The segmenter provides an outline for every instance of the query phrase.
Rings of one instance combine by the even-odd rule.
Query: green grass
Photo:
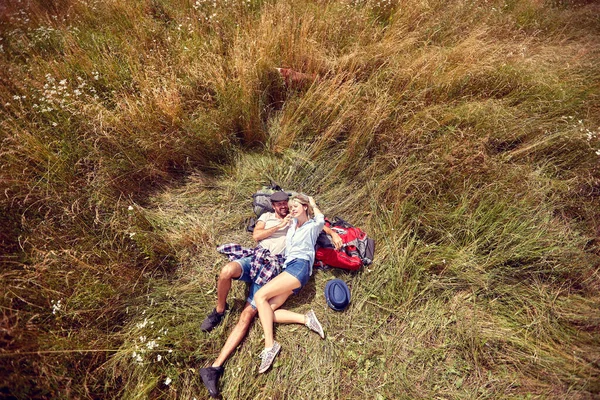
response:
[[[31,1],[0,6],[0,283],[5,288],[0,299],[0,395],[17,398],[207,398],[197,370],[213,361],[242,310],[245,286],[235,283],[229,298],[234,309],[210,335],[198,328],[215,303],[217,274],[226,261],[214,248],[225,242],[253,243],[244,228],[252,215],[250,195],[272,179],[287,189],[314,194],[328,216],[341,216],[365,229],[377,242],[375,263],[356,274],[334,269],[317,271],[299,295],[289,299],[285,306],[302,313],[313,307],[327,331],[324,341],[299,326],[277,326],[275,335],[284,347],[269,374],[256,374],[263,330],[257,322],[227,364],[221,387],[225,398],[426,399],[593,399],[600,393],[599,211],[600,166],[600,8],[588,1],[338,1],[330,2],[146,0],[140,1]],[[332,277],[344,279],[352,289],[352,305],[341,314],[328,308],[321,292]],[[320,76],[303,88],[287,88],[273,67],[286,67]]]

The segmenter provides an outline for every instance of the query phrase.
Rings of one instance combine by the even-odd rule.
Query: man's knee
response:
[[[257,310],[250,306],[246,306],[240,315],[239,323],[245,326],[249,326],[257,315]]]
[[[239,263],[233,261],[228,263],[221,269],[221,271],[219,277],[219,279],[231,279],[238,278],[240,277],[242,273],[242,269]]]

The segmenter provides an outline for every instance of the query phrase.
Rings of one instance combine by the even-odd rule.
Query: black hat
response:
[[[270,201],[272,202],[287,201],[289,197],[289,195],[285,192],[281,191],[277,191],[270,195]]]
[[[336,278],[328,281],[325,288],[325,297],[328,305],[331,309],[338,311],[343,311],[347,307],[350,302],[350,291],[348,287],[344,281]]]

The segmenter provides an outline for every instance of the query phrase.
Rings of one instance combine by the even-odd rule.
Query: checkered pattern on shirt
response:
[[[250,272],[251,279],[258,285],[263,285],[279,274],[284,263],[285,259],[282,254],[272,255],[269,250],[262,247],[260,245],[254,248],[247,248],[235,243],[229,243],[218,246],[217,251],[222,254],[226,255],[230,261],[236,260],[247,257],[252,256]]]

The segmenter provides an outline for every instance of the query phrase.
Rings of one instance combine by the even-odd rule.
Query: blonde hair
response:
[[[313,217],[314,216],[314,212],[312,207],[310,204],[308,196],[307,196],[303,194],[295,194],[289,199],[289,203],[290,202],[294,201],[306,206],[307,206],[307,215],[309,219]]]

